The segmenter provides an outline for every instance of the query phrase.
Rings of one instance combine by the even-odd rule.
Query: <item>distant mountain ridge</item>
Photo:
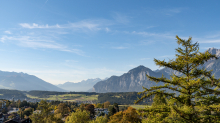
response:
[[[170,78],[170,74],[171,76],[173,73],[178,76],[184,75],[183,74],[177,71],[175,71],[169,68],[164,68],[160,70],[157,70],[153,71],[150,69],[142,65],[135,68],[120,76],[111,76],[109,79],[102,81],[99,82],[93,86],[93,91],[96,92],[100,93],[111,92],[131,92],[136,91],[138,92],[143,91],[142,86],[149,88],[156,85],[160,85],[161,83],[155,84],[157,83],[148,80],[145,74],[156,77],[161,77],[163,73],[163,75],[167,78]],[[212,54],[216,54],[216,55],[219,59],[215,60],[216,59],[212,59],[206,62],[203,66],[199,66],[198,68],[202,68],[203,67],[209,70],[213,69],[212,75],[214,73],[216,78],[220,78],[220,54],[220,49],[213,48],[209,48],[207,51]]]
[[[82,91],[86,92],[87,91],[92,91],[93,86],[98,82],[103,80],[99,78],[94,78],[96,79],[90,79],[84,80],[80,82],[76,83],[70,82],[65,82],[67,83],[57,85],[57,87],[59,87],[66,90],[71,91],[75,91],[77,92]]]
[[[9,89],[22,90],[26,91],[35,90],[54,91],[67,91],[65,90],[60,88],[55,86],[55,85],[49,83],[33,75],[31,75],[24,73],[10,72],[0,71],[0,88],[3,89]]]
[[[148,68],[142,65],[141,65],[137,67],[120,76],[111,76],[109,79],[102,81],[99,82],[93,86],[93,91],[101,93],[108,92],[138,92],[143,90],[143,88],[142,86],[149,88],[152,86],[156,85],[160,85],[162,83],[155,84],[157,83],[150,81],[151,80],[147,79],[146,74],[156,77],[161,77],[163,73],[159,72],[155,72]],[[165,73],[164,76],[169,77],[169,75]]]

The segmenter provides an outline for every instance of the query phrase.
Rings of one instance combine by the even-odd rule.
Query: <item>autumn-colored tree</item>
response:
[[[64,116],[64,114],[68,114],[70,111],[69,107],[64,103],[60,103],[56,108],[55,112],[54,113],[56,114],[61,113],[62,116]]]
[[[136,111],[137,110],[131,107],[128,107],[128,109],[122,112],[123,111],[118,112],[112,116],[111,115],[109,122],[107,123],[141,123],[141,116],[139,115],[138,114]]]
[[[63,121],[59,118],[55,117],[53,113],[51,112],[53,109],[53,108],[50,103],[47,103],[46,100],[43,100],[39,103],[38,108],[39,110],[40,108],[40,113],[32,114],[30,117],[33,123],[63,123]]]
[[[33,110],[32,108],[26,108],[23,112],[24,117],[25,116],[28,116],[32,114]]]
[[[85,110],[85,104],[81,103],[79,108],[81,111]]]
[[[90,113],[88,111],[84,110],[82,111],[78,110],[75,112],[73,112],[66,118],[65,123],[88,123],[90,120]]]
[[[161,95],[166,98],[166,103],[162,105],[149,107],[141,111],[148,115],[148,122],[154,121],[159,118],[156,116],[162,116],[165,112],[168,116],[162,118],[160,122],[184,122],[188,123],[209,122],[219,122],[220,118],[220,115],[213,115],[219,112],[220,102],[220,98],[218,97],[220,93],[220,79],[215,79],[214,75],[209,71],[203,68],[197,68],[203,65],[207,61],[211,59],[217,59],[216,55],[211,55],[208,51],[204,53],[199,52],[199,46],[197,42],[193,44],[192,43],[191,37],[187,40],[180,39],[178,36],[176,36],[178,45],[182,45],[183,48],[179,47],[175,50],[177,51],[176,58],[171,60],[167,62],[154,59],[157,65],[165,67],[170,68],[183,74],[180,76],[173,74],[170,79],[166,78],[162,75],[161,79],[146,75],[152,81],[158,82],[162,82],[163,84],[159,86],[155,86],[150,88],[151,89],[146,88],[142,93],[143,95],[136,103],[140,101],[153,95]],[[154,115],[150,115],[157,111],[157,115],[153,116]],[[162,100],[159,97],[158,100]]]
[[[107,100],[104,104],[104,108],[108,108],[110,104],[109,100],[108,102]]]
[[[93,117],[95,113],[94,106],[95,105],[90,104],[86,106],[85,109],[90,112],[91,117]]]
[[[104,104],[98,103],[95,105],[95,108],[104,108]]]

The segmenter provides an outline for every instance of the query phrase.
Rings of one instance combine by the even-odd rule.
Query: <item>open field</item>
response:
[[[146,105],[119,105],[119,107],[128,106],[129,106],[138,110],[138,109],[142,109],[148,106]]]
[[[98,95],[91,95],[87,96],[84,94],[69,94],[53,95],[48,95],[48,97],[46,98],[41,98],[27,94],[25,95],[28,97],[34,99],[50,100],[54,100],[65,101],[91,101],[98,100]]]
[[[146,105],[129,105],[132,107],[136,109],[142,109],[148,106]]]

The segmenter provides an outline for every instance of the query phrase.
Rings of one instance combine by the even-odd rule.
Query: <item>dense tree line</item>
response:
[[[15,90],[1,89],[0,90],[0,99],[10,99],[8,98],[13,99],[11,98],[18,99],[24,99],[28,97],[24,94],[23,93],[22,91]]]
[[[70,94],[83,94],[87,96],[92,95],[98,95],[98,93],[92,92],[63,92],[49,91],[28,91],[30,92],[25,92],[30,95],[35,96],[42,98],[45,98],[49,96],[50,95],[55,95]]]
[[[118,92],[116,93],[100,93],[98,97],[98,101],[99,103],[103,103],[107,101],[108,101],[112,104],[115,103],[119,103],[117,104],[123,105],[134,104],[135,100],[136,100],[142,96],[137,93],[139,92]],[[151,97],[150,97],[146,99],[142,102],[139,104],[151,104]]]

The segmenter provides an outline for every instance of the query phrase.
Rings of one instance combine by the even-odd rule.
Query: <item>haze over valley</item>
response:
[[[24,73],[8,72],[0,71],[0,89],[11,89],[27,91],[35,90],[48,91],[71,92],[95,92],[99,93],[108,92],[138,92],[143,91],[143,87],[149,88],[156,85],[159,85],[160,83],[157,84],[147,79],[146,74],[152,76],[157,77],[161,77],[163,73],[166,78],[170,78],[170,76],[173,73],[178,76],[182,76],[182,73],[176,72],[169,68],[165,68],[159,69],[154,71],[149,68],[146,66],[140,65],[119,76],[115,76],[115,75],[108,77],[110,78],[100,79],[101,78],[83,80],[83,81],[76,83],[71,82],[67,82],[63,84],[55,85],[49,83],[33,75],[31,75]],[[220,78],[220,59],[215,60],[214,59],[207,61],[203,66],[199,66],[200,69],[204,67],[208,70],[213,70],[211,74],[214,74],[216,78]],[[220,49],[213,48],[209,48],[207,51],[212,54],[214,54],[218,57],[220,58]]]

